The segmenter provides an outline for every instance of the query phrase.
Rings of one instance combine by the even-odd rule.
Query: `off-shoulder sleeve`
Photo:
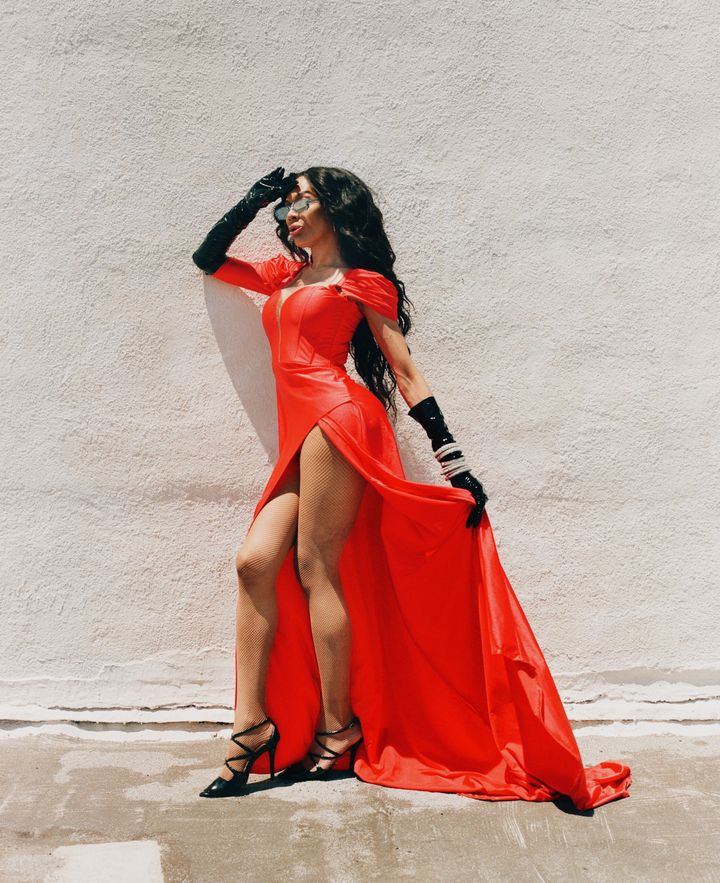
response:
[[[398,317],[398,293],[395,285],[389,279],[378,272],[361,268],[355,268],[347,272],[341,286],[343,293],[348,299],[365,304],[389,319],[397,321]]]
[[[299,271],[301,264],[294,261],[281,252],[272,258],[262,261],[246,261],[227,255],[225,262],[211,275],[219,280],[269,296],[287,279]]]

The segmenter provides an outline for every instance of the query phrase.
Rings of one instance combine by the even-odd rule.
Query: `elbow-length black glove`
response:
[[[226,259],[227,249],[240,232],[248,226],[260,210],[276,199],[283,198],[295,185],[297,176],[292,174],[284,177],[284,167],[277,167],[254,184],[237,204],[224,215],[212,228],[201,245],[192,255],[193,262],[208,275],[216,272]]]
[[[476,526],[480,523],[486,502],[489,498],[485,493],[482,485],[472,474],[466,464],[461,450],[446,426],[443,415],[433,395],[416,403],[407,413],[423,427],[431,441],[434,454],[441,466],[444,477],[455,487],[469,490],[476,501],[476,505],[469,515],[465,527]]]

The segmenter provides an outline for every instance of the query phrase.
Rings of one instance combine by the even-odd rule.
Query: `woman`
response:
[[[547,800],[563,793],[585,809],[627,794],[629,768],[611,761],[585,770],[550,672],[500,564],[484,508],[487,498],[481,483],[474,477],[404,339],[410,327],[403,284],[393,274],[394,256],[370,189],[348,170],[316,166],[286,177],[280,166],[260,179],[214,227],[192,257],[198,267],[222,281],[266,295],[261,318],[271,347],[277,395],[279,455],[236,559],[238,578],[234,731],[224,768],[200,796],[217,797],[243,793],[251,770],[275,774],[276,758],[287,780],[323,779],[331,769],[353,769],[362,780],[394,787],[456,792],[475,798]],[[396,387],[427,434],[449,488],[406,481],[389,418]],[[266,261],[250,262],[226,255],[227,248],[265,206],[276,200],[277,235],[287,250]],[[349,350],[364,385],[351,380],[344,367]]]

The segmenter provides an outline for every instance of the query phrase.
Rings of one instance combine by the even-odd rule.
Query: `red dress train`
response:
[[[266,295],[261,318],[271,349],[277,404],[279,456],[253,514],[254,520],[287,470],[299,468],[293,456],[316,423],[367,481],[357,517],[340,559],[340,576],[352,626],[350,706],[360,719],[364,736],[353,770],[365,782],[397,788],[458,793],[475,799],[547,801],[566,794],[578,809],[588,809],[628,795],[630,771],[627,765],[609,760],[584,769],[579,749],[548,666],[499,560],[487,511],[476,529],[464,526],[474,502],[469,491],[406,480],[394,433],[380,400],[345,372],[349,342],[362,316],[358,302],[397,320],[397,291],[380,273],[358,268],[347,271],[340,285],[307,284],[288,295],[280,306],[281,293],[304,266],[282,253],[266,261],[250,262],[228,257],[214,276],[222,281]],[[302,758],[311,743],[320,708],[320,683],[306,598],[298,582],[291,548],[277,579],[278,623],[266,684],[266,709],[281,731],[275,766],[281,769]],[[266,753],[257,760],[252,772],[269,772]],[[348,769],[347,754],[333,768]],[[234,706],[237,699],[237,661]]]

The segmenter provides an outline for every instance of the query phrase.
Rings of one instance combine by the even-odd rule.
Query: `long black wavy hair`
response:
[[[394,284],[398,293],[398,324],[404,336],[409,332],[412,324],[407,307],[415,308],[405,293],[404,284],[396,276],[393,268],[396,258],[383,226],[383,216],[375,201],[375,195],[369,186],[349,170],[337,167],[313,166],[302,171],[289,173],[293,177],[305,176],[311,183],[336,233],[343,262],[349,267],[371,270],[382,274]],[[363,317],[354,333],[349,348],[357,371],[369,389],[382,403],[386,411],[392,410],[393,418],[397,416],[395,398],[396,380],[366,321]],[[275,233],[290,252],[307,265],[310,261],[310,254],[289,239],[286,222],[279,222]]]

